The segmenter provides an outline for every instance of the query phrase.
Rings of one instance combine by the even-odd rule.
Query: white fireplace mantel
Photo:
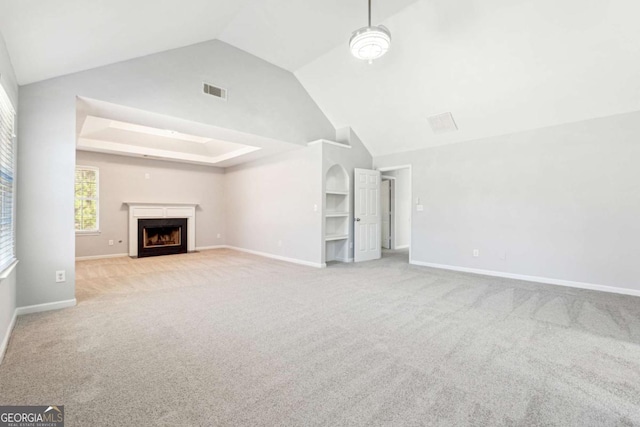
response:
[[[139,202],[124,202],[129,208],[129,255],[136,258],[138,254],[138,219],[182,218],[187,218],[187,249],[189,253],[195,251],[195,210],[199,203],[161,203]]]

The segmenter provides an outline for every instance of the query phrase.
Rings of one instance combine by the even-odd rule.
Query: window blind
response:
[[[0,271],[4,270],[15,261],[15,233],[14,188],[15,164],[14,154],[15,128],[15,111],[7,94],[2,86],[0,86]]]

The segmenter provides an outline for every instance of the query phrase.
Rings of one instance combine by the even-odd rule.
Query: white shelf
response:
[[[350,225],[349,221],[350,213],[350,183],[349,176],[343,166],[335,164],[326,171],[324,186],[325,190],[324,195],[325,203],[323,208],[324,234],[324,262],[340,260],[344,260],[349,258],[349,251]]]
[[[347,235],[329,235],[325,236],[325,241],[331,241],[344,240],[348,239],[349,236]]]
[[[341,217],[347,217],[349,216],[349,212],[326,212],[325,216],[328,218]]]

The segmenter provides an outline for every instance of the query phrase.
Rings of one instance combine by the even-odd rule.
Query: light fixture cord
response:
[[[368,0],[368,26],[371,27],[371,0]]]

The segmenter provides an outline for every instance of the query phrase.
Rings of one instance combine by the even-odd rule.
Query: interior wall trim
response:
[[[119,254],[114,254],[100,255],[88,256],[76,257],[75,260],[78,261],[92,260],[105,259],[112,258],[127,257],[130,255],[127,253],[121,253]]]
[[[60,301],[21,307],[18,307],[16,310],[18,316],[28,314],[41,312],[61,309],[76,306],[77,302],[75,298],[73,299]]]
[[[410,260],[410,264],[414,265],[454,271],[464,272],[481,275],[506,278],[538,283],[569,287],[597,291],[634,296],[640,297],[640,290],[616,287],[565,280],[525,275],[503,272],[471,268],[431,263],[414,260]]]
[[[0,344],[0,365],[4,358],[8,345],[11,336],[18,316],[21,315],[54,310],[76,306],[76,299],[75,299],[35,305],[16,308],[9,326],[5,332],[2,342]]]
[[[216,245],[212,246],[208,246],[196,247],[196,251],[210,250],[217,249],[221,249],[228,248],[228,246],[224,245]]]
[[[323,263],[318,263],[292,258],[272,254],[264,252],[246,249],[227,245],[226,248],[265,257],[278,260],[292,263],[307,266],[318,268],[323,268],[327,265]]]
[[[17,309],[14,311],[12,319],[6,331],[2,341],[0,344],[0,365],[4,358],[8,345],[9,341],[15,325],[17,317]]]

